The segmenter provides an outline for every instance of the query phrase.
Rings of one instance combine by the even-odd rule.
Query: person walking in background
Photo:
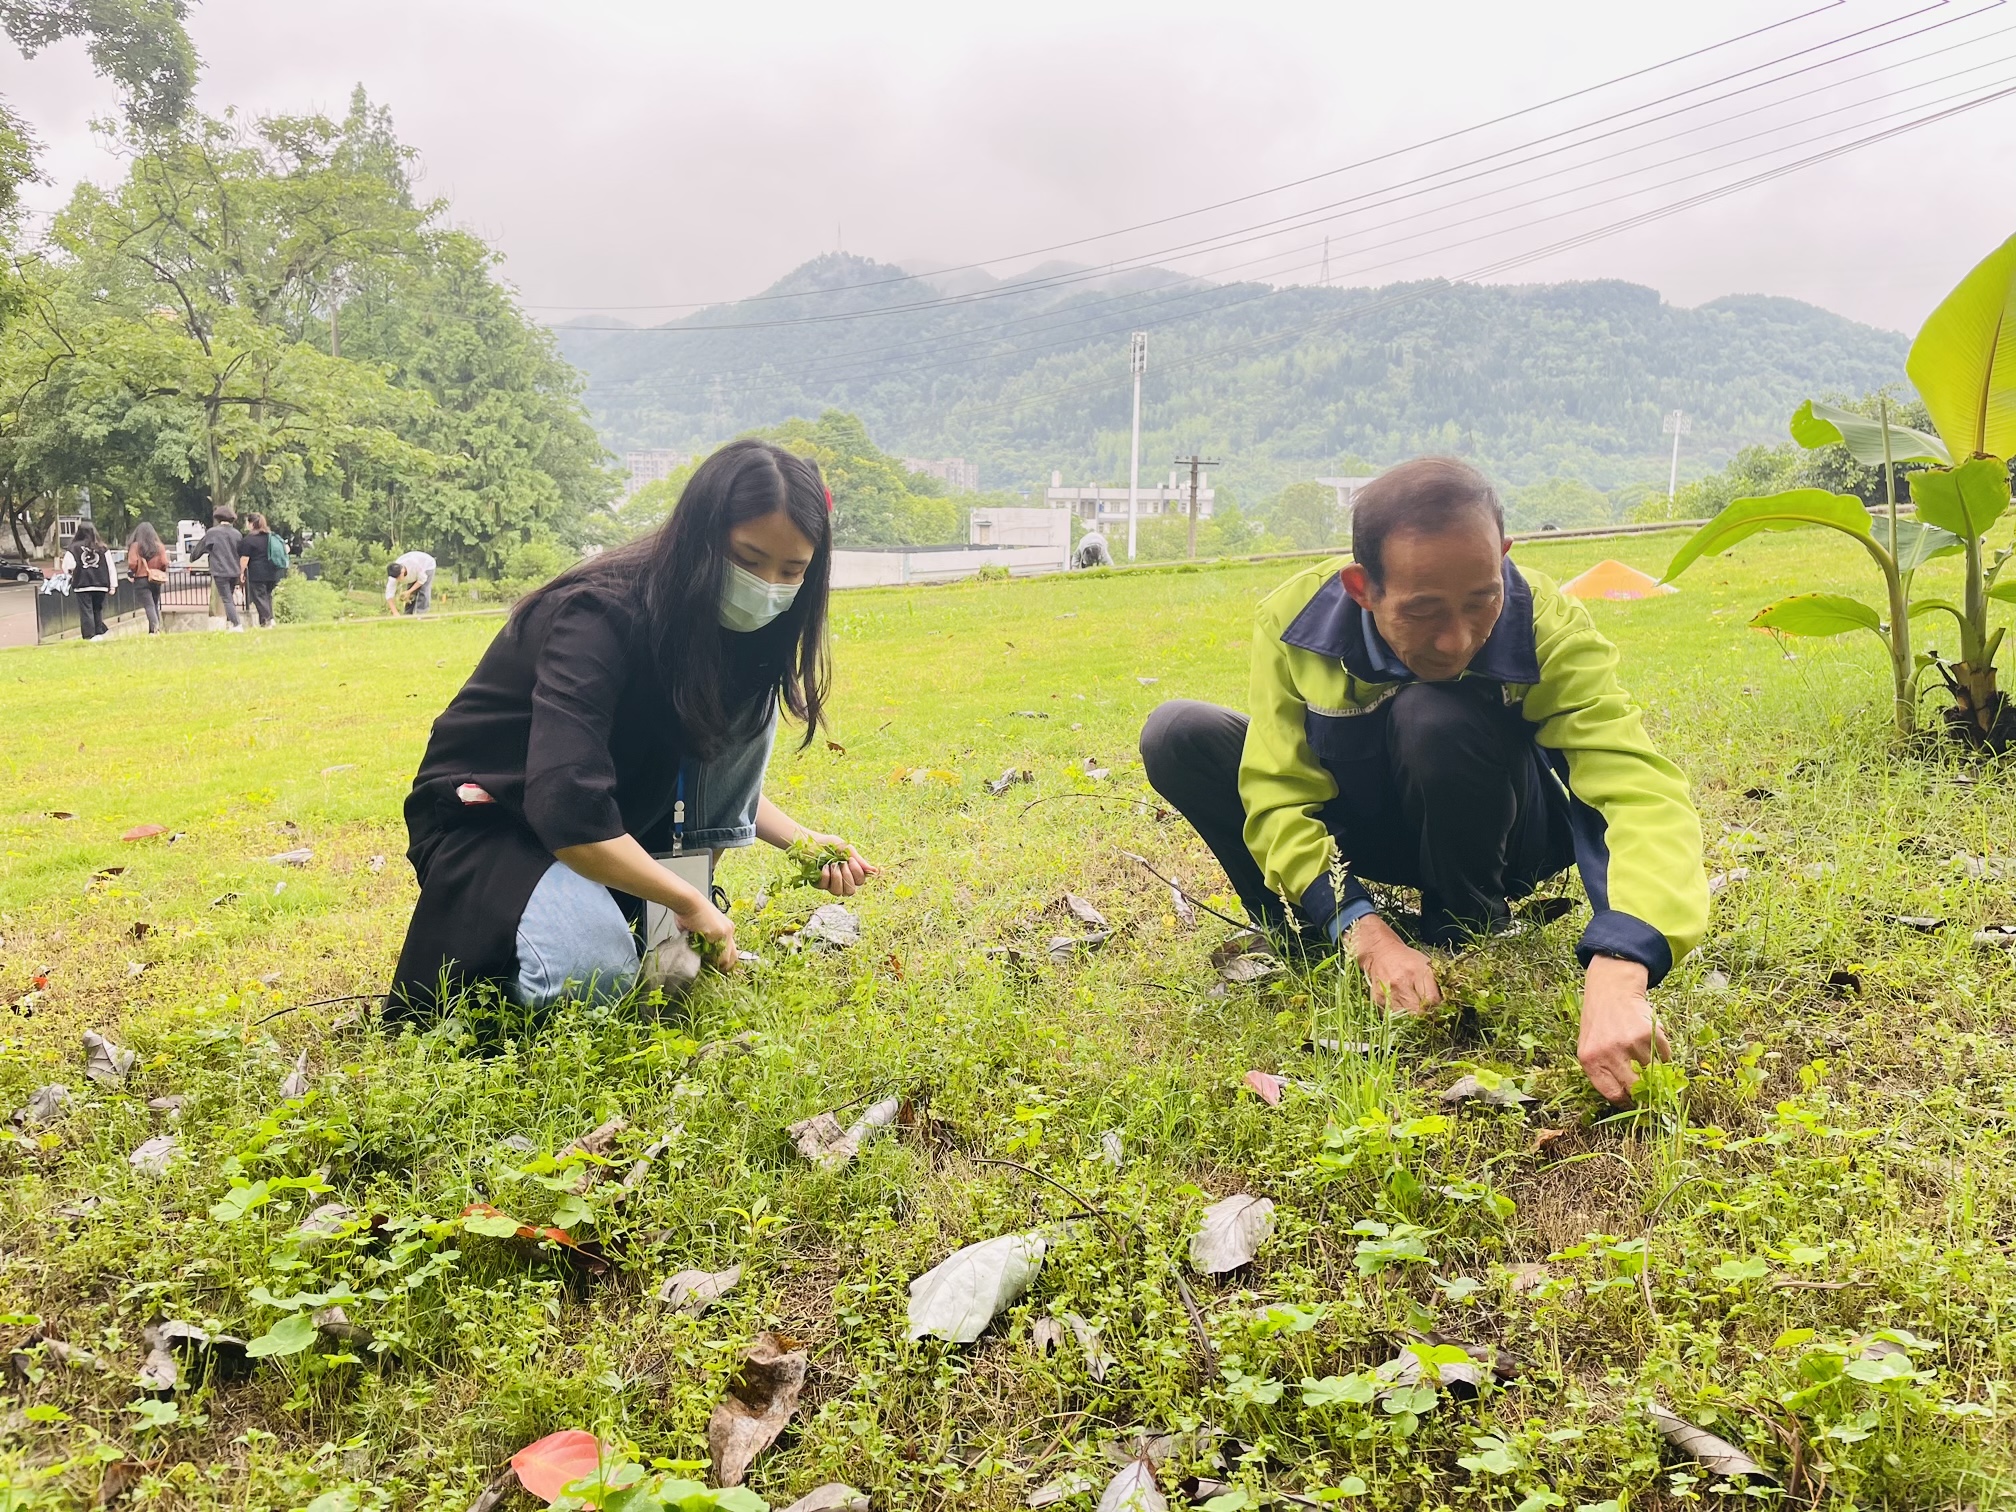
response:
[[[161,605],[162,591],[167,581],[169,560],[167,551],[155,527],[143,520],[132,531],[126,546],[126,568],[129,579],[135,584],[147,617],[149,635],[159,634],[162,628]]]
[[[388,564],[385,597],[389,612],[418,615],[428,612],[431,604],[431,588],[437,566],[435,558],[423,551],[409,550]]]
[[[103,606],[116,583],[116,567],[114,553],[99,537],[93,525],[87,521],[78,525],[69,548],[63,553],[61,568],[69,576],[71,593],[77,601],[82,638],[88,642],[108,635]]]
[[[288,558],[285,543],[270,531],[266,518],[254,511],[246,516],[247,529],[240,539],[236,552],[242,563],[248,610],[256,614],[260,628],[270,628],[273,622],[273,597],[276,586],[287,570]]]
[[[213,525],[189,552],[192,561],[200,556],[208,559],[212,590],[212,619],[224,617],[229,631],[243,631],[243,625],[235,598],[240,568],[239,547],[241,536],[235,525],[236,513],[229,505],[218,505],[212,511]]]

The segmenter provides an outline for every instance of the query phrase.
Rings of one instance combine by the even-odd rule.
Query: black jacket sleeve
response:
[[[627,616],[598,593],[576,589],[556,610],[537,658],[525,774],[524,817],[549,851],[616,838],[626,831],[619,806],[617,774],[609,746],[613,717],[628,678]]]

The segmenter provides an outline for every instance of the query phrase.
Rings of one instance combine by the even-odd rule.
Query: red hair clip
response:
[[[833,499],[830,487],[824,489],[825,502],[828,513],[832,513],[833,509]]]

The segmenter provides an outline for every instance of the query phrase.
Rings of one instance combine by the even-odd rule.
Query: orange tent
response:
[[[1613,559],[1605,559],[1561,586],[1563,593],[1583,599],[1636,600],[1679,591],[1674,586],[1660,583],[1652,577]]]

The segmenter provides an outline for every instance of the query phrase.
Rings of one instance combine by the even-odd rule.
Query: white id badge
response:
[[[711,850],[702,850],[656,855],[653,859],[697,890],[703,898],[711,898],[713,856]],[[645,952],[647,956],[663,941],[677,932],[679,927],[671,910],[660,904],[646,900],[644,907]]]

